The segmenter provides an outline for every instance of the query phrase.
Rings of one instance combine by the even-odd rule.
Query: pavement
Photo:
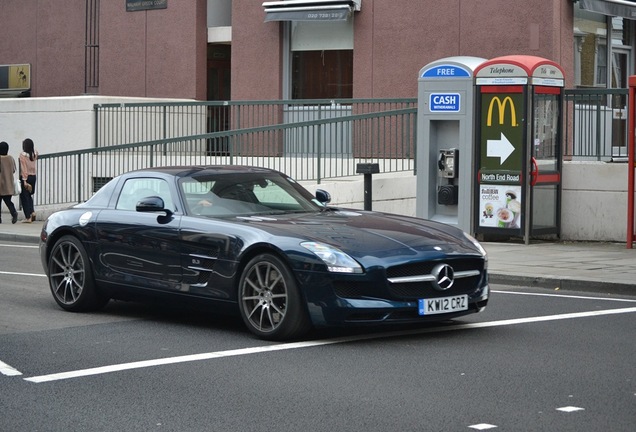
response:
[[[521,242],[481,242],[488,254],[490,282],[496,284],[539,287],[560,290],[578,291],[624,295],[636,295],[636,248],[628,249],[625,243],[591,242],[563,242],[533,241],[527,245]],[[43,222],[23,223],[19,221],[15,224],[10,224],[10,216],[3,214],[3,221],[0,225],[0,241],[24,242],[38,244]]]

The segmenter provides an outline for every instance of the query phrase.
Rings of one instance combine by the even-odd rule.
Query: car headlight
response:
[[[300,245],[312,252],[324,262],[330,272],[339,273],[363,273],[362,268],[358,262],[342,251],[337,248],[326,244],[315,242],[304,242]]]
[[[484,257],[485,259],[485,270],[488,266],[488,258],[486,250],[483,247],[473,236],[465,232],[463,232],[464,236],[469,240],[471,241]]]

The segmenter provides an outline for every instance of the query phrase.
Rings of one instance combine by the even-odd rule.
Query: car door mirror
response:
[[[329,192],[326,191],[321,189],[317,189],[319,190],[316,190],[315,196],[318,201],[323,204],[327,204],[331,201],[331,197],[329,193]]]
[[[150,196],[144,198],[137,202],[136,207],[136,211],[141,212],[165,212],[167,216],[172,215],[172,211],[166,208],[164,202],[162,198],[158,196]]]

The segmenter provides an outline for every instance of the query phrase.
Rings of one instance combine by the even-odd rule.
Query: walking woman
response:
[[[22,148],[23,152],[19,154],[20,174],[22,190],[20,194],[20,199],[25,218],[22,222],[30,223],[36,220],[32,195],[35,191],[36,179],[36,163],[38,155],[34,148],[34,144],[32,140],[28,138],[23,141]]]
[[[14,192],[14,188],[13,184],[14,180],[14,174],[16,170],[16,166],[14,158],[8,154],[9,144],[3,141],[0,144],[0,196],[2,200],[8,208],[12,217],[12,223],[15,224],[18,218],[18,214],[14,204],[12,201],[12,196]],[[2,221],[0,217],[0,224]]]

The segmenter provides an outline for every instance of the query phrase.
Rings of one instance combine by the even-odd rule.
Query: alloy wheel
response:
[[[273,332],[283,322],[287,311],[288,293],[286,280],[281,272],[273,263],[266,261],[259,261],[248,269],[241,288],[241,300],[246,318],[250,325],[260,332]]]
[[[76,303],[80,297],[85,286],[86,276],[86,272],[84,260],[80,251],[75,244],[68,242],[63,242],[58,245],[51,256],[50,279],[53,293],[59,302],[66,305],[72,305]]]

